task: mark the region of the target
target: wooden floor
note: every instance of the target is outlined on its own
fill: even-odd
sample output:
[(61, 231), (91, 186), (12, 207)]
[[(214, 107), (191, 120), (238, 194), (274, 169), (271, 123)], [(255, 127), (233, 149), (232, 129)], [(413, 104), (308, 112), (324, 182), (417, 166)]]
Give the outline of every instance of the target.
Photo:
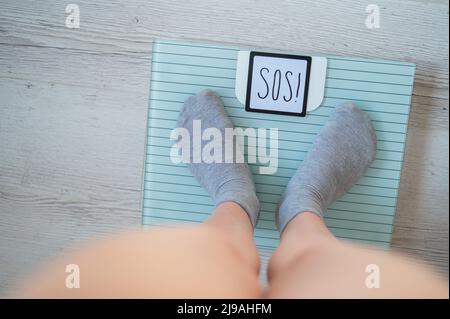
[(140, 225), (140, 201), (152, 40), (159, 37), (222, 43), (250, 47), (267, 47), (298, 52), (392, 59), (417, 63), (417, 71), (392, 247), (432, 264), (444, 273), (448, 273), (449, 225), (449, 167), (448, 4), (444, 1), (376, 1), (381, 11), (381, 28), (368, 30), (365, 25), (367, 1), (342, 0), (289, 1), (227, 0), (170, 1), (164, 0), (95, 1), (77, 0), (81, 13), (81, 29), (66, 29), (65, 1), (16, 1), (0, 0), (0, 293), (8, 290), (38, 263), (81, 240), (103, 236), (111, 231)]

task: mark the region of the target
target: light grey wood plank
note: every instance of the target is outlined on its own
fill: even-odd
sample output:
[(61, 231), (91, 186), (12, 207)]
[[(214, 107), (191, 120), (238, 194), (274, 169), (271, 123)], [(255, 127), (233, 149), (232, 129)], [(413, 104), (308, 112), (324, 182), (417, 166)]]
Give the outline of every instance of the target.
[[(129, 227), (138, 227), (140, 220), (140, 197), (152, 40), (157, 37), (183, 39), (250, 47), (265, 47), (303, 53), (317, 53), (413, 61), (417, 64), (417, 72), (392, 248), (417, 257), (433, 265), (443, 272), (448, 271), (448, 4), (410, 1), (376, 1), (381, 9), (381, 29), (369, 30), (364, 26), (366, 1), (291, 1), (263, 2), (254, 0), (242, 1), (142, 1), (77, 1), (81, 10), (81, 28), (70, 30), (64, 27), (66, 2), (60, 1), (0, 1), (0, 149), (0, 293), (9, 289), (38, 263), (78, 242)], [(262, 278), (269, 257), (264, 253)]]

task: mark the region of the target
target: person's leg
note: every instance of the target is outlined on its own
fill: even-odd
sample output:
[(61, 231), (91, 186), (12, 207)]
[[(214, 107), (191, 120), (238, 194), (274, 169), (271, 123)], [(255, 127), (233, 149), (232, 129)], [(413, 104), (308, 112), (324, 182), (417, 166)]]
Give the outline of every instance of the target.
[[(202, 142), (182, 140), (178, 143), (188, 143), (189, 155), (187, 165), (200, 184), (211, 196), (216, 207), (211, 217), (202, 225), (189, 228), (157, 230), (145, 232), (136, 232), (105, 241), (67, 257), (47, 270), (21, 292), (21, 296), (104, 297), (175, 297), (184, 298), (243, 297), (248, 298), (261, 296), (262, 290), (258, 277), (259, 263), (258, 255), (253, 239), (253, 228), (259, 215), (259, 205), (251, 175), (246, 163), (237, 163), (234, 156), (232, 162), (224, 161), (220, 150), (220, 161), (209, 163), (195, 157), (202, 153), (207, 139), (213, 134), (225, 137), (225, 129), (234, 127), (225, 112), (221, 99), (212, 91), (203, 91), (195, 96), (188, 98), (184, 104), (178, 119), (178, 127), (194, 139), (199, 137)], [(66, 263), (79, 264), (81, 273), (81, 289), (67, 289), (64, 284), (64, 271)], [(221, 148), (226, 150), (228, 146), (223, 143)]]
[[(310, 151), (301, 166), (291, 179), (282, 198), (278, 212), (278, 224), (282, 234), (280, 246), (274, 254), (269, 265), (269, 284), (268, 297), (354, 297), (358, 298), (371, 297), (417, 297), (448, 296), (445, 285), (421, 267), (404, 258), (389, 253), (371, 250), (337, 241), (329, 231), (323, 221), (323, 212), (332, 203), (347, 192), (365, 172), (375, 158), (376, 148), (376, 140), (375, 131), (368, 116), (349, 102), (336, 109), (316, 139)], [(376, 276), (379, 275), (380, 288), (366, 288), (378, 284)], [(369, 274), (366, 270), (374, 272)]]
[(291, 220), (283, 232), (280, 245), (272, 257), (269, 266), (269, 289), (264, 297), (271, 298), (448, 298), (448, 286), (428, 269), (409, 259), (389, 252), (380, 251), (339, 241), (331, 234), (321, 218), (313, 213), (304, 212)]
[(233, 245), (233, 249), (236, 249), (237, 253), (242, 259), (246, 263), (246, 267), (253, 270), (253, 275), (259, 276), (259, 255), (253, 237), (253, 227), (244, 210), (238, 205), (232, 202), (226, 202), (217, 207), (212, 215), (204, 224), (226, 236)]
[[(27, 280), (14, 292), (13, 296), (23, 298), (185, 298), (260, 298), (263, 290), (258, 278), (259, 260), (253, 240), (253, 229), (247, 214), (239, 205), (232, 203), (224, 203), (216, 208), (210, 219), (200, 226), (174, 228), (154, 229), (146, 231), (135, 231), (92, 243), (88, 246), (73, 252), (48, 265), (43, 270)], [(80, 288), (69, 289), (66, 285), (66, 279), (72, 275), (66, 272), (66, 265), (76, 264), (79, 268)]]

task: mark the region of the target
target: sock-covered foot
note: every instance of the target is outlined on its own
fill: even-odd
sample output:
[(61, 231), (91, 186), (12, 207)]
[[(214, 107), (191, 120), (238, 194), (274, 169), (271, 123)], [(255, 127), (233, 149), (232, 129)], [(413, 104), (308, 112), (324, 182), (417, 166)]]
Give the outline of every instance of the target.
[(301, 166), (291, 179), (282, 197), (278, 212), (278, 226), (281, 233), (290, 220), (300, 213), (305, 212), (311, 212), (323, 217), (324, 210), (337, 199), (344, 195), (365, 172), (375, 158), (376, 152), (376, 138), (375, 131), (368, 116), (353, 104), (348, 102), (340, 106), (334, 111), (314, 142), (312, 147)]
[[(246, 163), (237, 163), (233, 159), (233, 163), (225, 163), (225, 142), (222, 143), (222, 163), (205, 163), (203, 159), (199, 162), (193, 159), (194, 150), (193, 147), (201, 147), (200, 152), (205, 145), (211, 141), (205, 140), (195, 146), (191, 141), (190, 163), (188, 165), (191, 171), (201, 185), (209, 194), (212, 198), (216, 207), (222, 203), (231, 201), (237, 203), (245, 210), (249, 217), (253, 226), (255, 226), (259, 212), (259, 203), (250, 171)], [(233, 128), (233, 124), (225, 112), (223, 104), (219, 97), (213, 91), (205, 90), (194, 96), (187, 99), (184, 104), (179, 116), (177, 126), (187, 129), (192, 137), (194, 129), (194, 120), (200, 120), (202, 135), (205, 130), (209, 128), (216, 128), (221, 132), (223, 142), (225, 140), (225, 128)]]

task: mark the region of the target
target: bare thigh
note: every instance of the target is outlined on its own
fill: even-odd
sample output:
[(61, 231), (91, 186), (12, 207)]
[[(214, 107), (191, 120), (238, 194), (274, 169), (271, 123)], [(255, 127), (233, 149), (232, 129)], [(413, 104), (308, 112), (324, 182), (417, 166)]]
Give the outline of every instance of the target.
[[(142, 298), (255, 298), (261, 296), (262, 289), (258, 278), (257, 267), (251, 264), (230, 238), (212, 226), (203, 224), (199, 226), (145, 231), (134, 231), (96, 242), (49, 263), (46, 267), (23, 284), (17, 292), (19, 297), (36, 297), (45, 298), (50, 297), (73, 298), (109, 297)], [(77, 264), (80, 270), (80, 289), (68, 289), (65, 284), (67, 274), (65, 270), (67, 264)]]

